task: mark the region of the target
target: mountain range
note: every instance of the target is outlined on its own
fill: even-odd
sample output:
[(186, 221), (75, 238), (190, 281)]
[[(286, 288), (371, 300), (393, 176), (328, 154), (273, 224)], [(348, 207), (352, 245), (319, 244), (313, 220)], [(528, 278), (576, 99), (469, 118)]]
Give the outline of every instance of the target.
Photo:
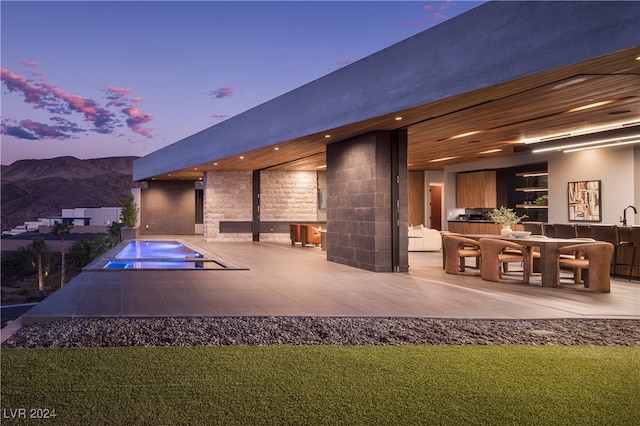
[(120, 205), (120, 199), (129, 194), (131, 188), (140, 186), (132, 180), (132, 165), (137, 156), (113, 157), (82, 160), (69, 156), (49, 159), (31, 160), (21, 160), (7, 166), (1, 165), (1, 216), (2, 230), (7, 230), (22, 224), (26, 221), (34, 221), (41, 217), (60, 215), (63, 208), (116, 207)]

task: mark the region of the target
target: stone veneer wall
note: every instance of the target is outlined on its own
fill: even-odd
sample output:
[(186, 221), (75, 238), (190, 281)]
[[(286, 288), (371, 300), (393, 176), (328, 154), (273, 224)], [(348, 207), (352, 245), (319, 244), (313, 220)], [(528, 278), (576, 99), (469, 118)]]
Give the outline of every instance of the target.
[[(391, 161), (391, 141), (390, 132), (379, 131), (331, 144), (327, 146), (327, 184), (328, 188), (327, 211), (327, 260), (377, 272), (392, 272), (393, 261), (392, 256), (392, 196), (391, 191), (393, 183)], [(402, 183), (400, 186), (400, 222), (397, 227), (405, 232), (399, 235), (401, 248), (400, 255), (400, 272), (406, 271), (408, 267), (407, 240), (407, 201), (406, 138), (398, 162), (401, 167), (399, 174)]]
[[(262, 171), (260, 179), (260, 222), (317, 222), (317, 173), (313, 171)], [(272, 242), (286, 242), (290, 240), (289, 233), (269, 233), (261, 232), (259, 241)]]
[(252, 241), (252, 233), (220, 233), (220, 221), (252, 221), (252, 171), (207, 171), (203, 180), (205, 182), (204, 199), (204, 241), (230, 241), (237, 242)]

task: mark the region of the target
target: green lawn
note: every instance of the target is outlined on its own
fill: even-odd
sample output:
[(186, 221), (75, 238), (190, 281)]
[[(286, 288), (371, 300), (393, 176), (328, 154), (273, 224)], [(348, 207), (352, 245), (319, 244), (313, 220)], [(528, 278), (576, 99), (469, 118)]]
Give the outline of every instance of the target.
[[(308, 346), (304, 347), (276, 346), (258, 347), (228, 346), (222, 347), (27, 349), (3, 349), (1, 353), (2, 379), (2, 424), (125, 425), (170, 425), (183, 424), (206, 425), (372, 424), (489, 425), (637, 425), (640, 418), (640, 347), (532, 346)], [(56, 418), (36, 421), (13, 418), (25, 407), (27, 416), (44, 414), (30, 409), (55, 409)]]

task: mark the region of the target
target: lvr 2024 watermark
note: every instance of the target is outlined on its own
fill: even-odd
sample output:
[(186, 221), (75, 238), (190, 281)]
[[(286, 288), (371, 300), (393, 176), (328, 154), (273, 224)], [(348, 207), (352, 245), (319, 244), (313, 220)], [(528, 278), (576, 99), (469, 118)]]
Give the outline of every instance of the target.
[(8, 408), (2, 408), (2, 419), (51, 419), (56, 418), (57, 414), (55, 409), (41, 408), (14, 408), (16, 409)]

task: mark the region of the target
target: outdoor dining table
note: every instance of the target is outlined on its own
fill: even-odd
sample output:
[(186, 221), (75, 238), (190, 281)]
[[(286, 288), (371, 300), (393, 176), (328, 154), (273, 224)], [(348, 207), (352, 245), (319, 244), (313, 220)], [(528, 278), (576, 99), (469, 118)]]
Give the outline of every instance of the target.
[(559, 248), (568, 245), (589, 243), (591, 241), (576, 239), (550, 238), (544, 237), (528, 237), (524, 238), (508, 237), (502, 237), (501, 235), (485, 234), (462, 234), (464, 237), (476, 240), (483, 238), (488, 238), (508, 240), (527, 247), (531, 253), (532, 247), (540, 247), (540, 262), (542, 287), (559, 287), (558, 266)]

